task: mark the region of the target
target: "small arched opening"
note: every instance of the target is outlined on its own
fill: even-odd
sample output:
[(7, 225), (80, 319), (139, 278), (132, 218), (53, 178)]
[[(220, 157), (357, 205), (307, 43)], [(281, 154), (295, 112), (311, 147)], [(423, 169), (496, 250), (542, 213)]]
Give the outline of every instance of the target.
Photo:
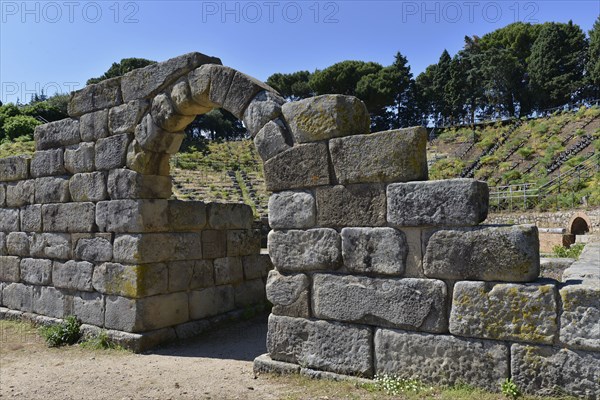
[(569, 229), (572, 235), (583, 235), (587, 234), (590, 230), (590, 228), (588, 222), (584, 218), (577, 216), (570, 222), (570, 226)]

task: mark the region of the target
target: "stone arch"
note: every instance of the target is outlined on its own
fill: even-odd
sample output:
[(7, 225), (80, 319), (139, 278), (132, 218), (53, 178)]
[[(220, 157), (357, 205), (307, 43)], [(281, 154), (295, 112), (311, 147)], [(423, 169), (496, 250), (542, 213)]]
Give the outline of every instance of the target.
[(568, 232), (574, 235), (582, 235), (586, 234), (590, 232), (592, 226), (590, 218), (584, 213), (580, 212), (576, 212), (570, 219), (567, 228)]

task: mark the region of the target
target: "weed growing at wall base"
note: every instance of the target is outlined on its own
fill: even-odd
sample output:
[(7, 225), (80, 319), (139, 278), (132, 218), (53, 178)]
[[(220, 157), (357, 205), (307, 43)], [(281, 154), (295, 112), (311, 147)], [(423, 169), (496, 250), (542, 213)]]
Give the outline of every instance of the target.
[(517, 385), (509, 378), (508, 378), (502, 383), (501, 387), (501, 391), (505, 397), (512, 398), (510, 399), (515, 399), (521, 396), (521, 392)]
[(44, 338), (49, 347), (57, 347), (75, 344), (81, 337), (80, 329), (81, 323), (77, 320), (75, 316), (68, 316), (62, 323), (49, 326), (44, 326), (40, 328), (40, 333)]

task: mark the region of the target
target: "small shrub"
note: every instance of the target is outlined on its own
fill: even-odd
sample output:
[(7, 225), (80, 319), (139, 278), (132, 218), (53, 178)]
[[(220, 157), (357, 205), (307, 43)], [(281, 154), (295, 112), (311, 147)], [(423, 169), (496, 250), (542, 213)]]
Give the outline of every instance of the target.
[(521, 394), (520, 390), (516, 384), (509, 378), (508, 378), (502, 383), (501, 387), (501, 391), (505, 397), (512, 398), (510, 399), (515, 399), (521, 396)]
[(524, 160), (529, 159), (529, 157), (533, 154), (534, 150), (529, 147), (523, 147), (518, 150), (517, 149), (517, 154), (523, 158)]
[(40, 333), (44, 338), (49, 347), (56, 347), (75, 344), (81, 337), (80, 329), (81, 323), (77, 320), (75, 316), (68, 316), (62, 323), (54, 325), (42, 327), (40, 329)]
[(560, 258), (573, 258), (578, 259), (585, 245), (582, 243), (578, 243), (572, 245), (568, 248), (561, 246), (553, 246), (553, 252), (554, 256)]

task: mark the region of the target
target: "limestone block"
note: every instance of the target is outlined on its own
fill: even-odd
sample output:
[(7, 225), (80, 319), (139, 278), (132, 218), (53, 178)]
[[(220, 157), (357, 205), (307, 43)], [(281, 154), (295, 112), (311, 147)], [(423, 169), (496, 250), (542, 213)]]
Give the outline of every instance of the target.
[(0, 207), (5, 207), (6, 205), (6, 185), (2, 184), (0, 184)]
[(600, 351), (600, 287), (596, 287), (585, 285), (568, 285), (559, 290), (562, 302), (562, 313), (560, 317), (560, 341), (571, 348), (595, 351)]
[(26, 283), (30, 283), (36, 285), (49, 285), (52, 280), (52, 260), (43, 259), (23, 258), (20, 263), (20, 270), (21, 280)]
[(244, 270), (244, 275), (247, 280), (262, 278), (266, 278), (269, 271), (273, 269), (273, 266), (270, 258), (268, 254), (255, 254), (248, 256), (242, 257), (242, 262)]
[(427, 180), (428, 174), (426, 154), (427, 133), (424, 127), (415, 127), (364, 135), (360, 135), (334, 139), (329, 142), (331, 157), (336, 176), (340, 184), (375, 182), (401, 182), (421, 180)]
[(316, 225), (316, 203), (313, 193), (306, 191), (287, 191), (272, 194), (269, 199), (268, 207), (269, 211), (269, 224), (272, 229), (296, 229), (311, 228)]
[(178, 114), (193, 116), (204, 114), (208, 112), (213, 108), (209, 107), (206, 107), (195, 102), (193, 98), (189, 84), (186, 78), (181, 78), (172, 88), (170, 94), (171, 99)]
[(385, 186), (377, 184), (359, 184), (346, 186), (339, 185), (328, 187), (317, 188), (316, 192), (317, 212), (317, 224), (320, 226), (335, 227), (358, 226), (382, 226), (386, 225), (386, 201)]
[(6, 240), (7, 234), (2, 232), (0, 232), (0, 256), (4, 256), (8, 255), (6, 245)]
[(111, 199), (165, 199), (171, 197), (171, 179), (167, 176), (145, 175), (137, 173), (133, 171), (124, 169), (118, 169), (109, 171), (108, 182), (108, 192)]
[(107, 199), (108, 196), (106, 184), (107, 178), (107, 174), (103, 172), (93, 172), (91, 173), (80, 173), (72, 176), (69, 182), (69, 189), (72, 200), (76, 202), (94, 201), (101, 201)]
[(343, 136), (365, 134), (369, 133), (370, 119), (366, 106), (357, 97), (331, 94), (313, 97), (293, 102), (285, 103), (282, 107), (283, 114), (297, 143), (303, 143), (323, 140)]
[(107, 170), (124, 167), (126, 163), (127, 151), (131, 138), (129, 134), (122, 134), (118, 135), (114, 135), (107, 138), (99, 139), (96, 144), (95, 149), (95, 165), (97, 170)]
[(557, 296), (554, 285), (541, 283), (523, 284), (493, 283), (462, 281), (455, 284), (454, 288), (450, 321), (450, 333), (460, 336), (549, 344), (553, 343), (557, 330)]
[(69, 181), (69, 177), (46, 177), (35, 179), (35, 201), (37, 204), (58, 203), (65, 203), (70, 201)]
[(217, 258), (226, 257), (227, 252), (226, 249), (227, 238), (226, 237), (226, 232), (221, 230), (203, 230), (202, 233), (202, 254), (205, 259), (213, 259)]
[(425, 275), (429, 277), (456, 280), (467, 279), (491, 281), (527, 282), (535, 280), (539, 274), (539, 244), (537, 227), (530, 225), (518, 225), (499, 227), (478, 227), (469, 229), (441, 230), (434, 233), (430, 238), (425, 251), (423, 264)]
[(169, 205), (168, 200), (115, 200), (98, 202), (96, 206), (96, 223), (100, 231), (126, 233), (134, 233), (164, 231), (168, 230), (169, 224), (167, 211)]
[(214, 270), (213, 261), (209, 260), (195, 260), (192, 270), (189, 286), (190, 289), (195, 289), (208, 287), (214, 285), (215, 278), (214, 277)]
[(308, 293), (310, 282), (308, 276), (304, 274), (283, 275), (275, 270), (269, 271), (266, 287), (266, 294), (267, 298), (273, 305), (272, 313), (278, 315), (284, 315), (309, 318), (310, 314), (309, 299)]
[(81, 140), (85, 142), (93, 142), (106, 137), (109, 135), (108, 126), (108, 110), (104, 109), (99, 111), (88, 113), (81, 116), (80, 121), (80, 132)]
[(189, 299), (190, 319), (201, 319), (225, 313), (234, 309), (235, 305), (234, 290), (231, 285), (225, 285), (223, 286), (215, 286), (199, 290), (191, 291), (189, 294)]
[(29, 178), (30, 157), (24, 156), (10, 156), (12, 157), (0, 158), (0, 182), (4, 182), (15, 181), (21, 180)]
[(115, 77), (95, 84), (89, 85), (82, 89), (72, 93), (68, 107), (68, 114), (73, 117), (80, 116), (87, 113), (107, 108), (116, 106), (122, 103), (121, 82), (121, 77)]
[(361, 323), (378, 326), (439, 333), (447, 331), (446, 304), (446, 286), (444, 282), (436, 280), (408, 278), (404, 279), (385, 279), (351, 276), (342, 276), (323, 274), (317, 274), (313, 277), (312, 300), (314, 317), (348, 322)]
[(59, 288), (70, 289), (82, 291), (93, 291), (92, 283), (92, 279), (94, 267), (92, 263), (84, 261), (79, 262), (72, 260), (63, 263), (55, 261), (52, 265), (52, 282), (54, 287)]
[(20, 230), (20, 225), (19, 210), (17, 209), (4, 208), (0, 208), (0, 231), (7, 232), (14, 232)]
[(6, 205), (9, 207), (20, 207), (26, 205), (33, 204), (35, 201), (35, 180), (27, 180), (23, 181), (20, 181), (16, 183), (11, 183), (6, 186)]
[(344, 324), (336, 322), (320, 321), (312, 321), (300, 318), (270, 315), (267, 339), (267, 349), (272, 359), (297, 364), (311, 368), (349, 375), (357, 375), (370, 378), (373, 374), (373, 347), (372, 343), (373, 333), (369, 327)]
[(46, 150), (40, 151), (36, 151), (33, 156), (30, 167), (32, 177), (39, 177), (46, 176), (61, 175), (65, 173), (64, 152), (64, 148), (59, 148), (57, 149)]
[(9, 282), (20, 282), (20, 258), (15, 256), (0, 256), (0, 281)]
[(258, 132), (270, 121), (275, 119), (281, 116), (281, 105), (285, 103), (285, 100), (271, 91), (264, 90), (258, 93), (251, 101), (246, 109), (242, 118), (245, 126), (252, 137), (255, 137)]
[(64, 293), (52, 287), (33, 287), (33, 304), (32, 311), (35, 313), (46, 316), (56, 318), (61, 318), (65, 315), (66, 303), (67, 299)]
[(261, 249), (261, 236), (260, 229), (250, 229), (246, 230), (227, 230), (227, 256), (232, 257), (245, 256), (255, 254), (259, 254)]
[(57, 233), (33, 233), (30, 248), (32, 257), (57, 259), (60, 260), (65, 260), (70, 259), (72, 254), (71, 247), (70, 235)]
[(155, 124), (162, 129), (168, 132), (172, 132), (174, 133), (183, 131), (187, 125), (192, 122), (195, 117), (194, 115), (182, 115), (178, 113), (173, 103), (167, 94), (162, 93), (154, 97), (151, 108), (151, 116)]
[(148, 175), (161, 175), (165, 176), (169, 175), (170, 171), (169, 159), (170, 157), (168, 154), (151, 152), (144, 150), (136, 140), (133, 140), (129, 145), (127, 152), (127, 159), (126, 164), (128, 168), (136, 172)]
[(422, 235), (422, 229), (418, 228), (405, 228), (401, 229), (407, 241), (408, 251), (404, 276), (412, 278), (425, 278), (423, 270), (422, 261), (423, 255), (421, 235)]
[(168, 205), (168, 222), (172, 230), (177, 231), (197, 231), (202, 229), (206, 226), (207, 220), (207, 206), (204, 202), (198, 201), (191, 201), (169, 200)]
[(251, 207), (245, 204), (228, 203), (210, 203), (208, 206), (208, 223), (211, 228), (220, 230), (229, 229), (250, 229), (253, 221), (253, 216)]
[(155, 234), (116, 234), (113, 246), (113, 259), (118, 262), (127, 263), (151, 263), (162, 262), (176, 259), (175, 256), (175, 235), (167, 234), (153, 233)]
[(169, 292), (182, 291), (182, 290), (203, 288), (205, 287), (214, 286), (214, 273), (213, 262), (210, 260), (189, 260), (187, 261), (176, 261), (168, 263), (169, 283)]
[(36, 150), (44, 150), (63, 147), (79, 143), (81, 141), (80, 132), (80, 124), (78, 120), (69, 118), (52, 122), (35, 127), (34, 136), (36, 146)]
[(254, 143), (258, 153), (263, 162), (291, 148), (291, 139), (288, 139), (289, 134), (282, 121), (278, 119), (278, 120), (267, 122), (262, 129), (258, 132), (254, 138)]
[(244, 281), (235, 285), (234, 286), (234, 291), (235, 307), (240, 308), (248, 307), (252, 305), (265, 303), (265, 287), (262, 279), (255, 279), (257, 280)]
[(487, 183), (470, 179), (453, 179), (449, 180), (390, 184), (387, 189), (388, 209), (388, 220), (391, 224), (401, 226), (463, 226), (476, 225), (484, 221), (487, 216), (489, 195)]
[(511, 368), (513, 381), (523, 392), (540, 396), (555, 396), (558, 390), (563, 394), (575, 396), (580, 398), (595, 399), (600, 395), (600, 389), (598, 383), (600, 379), (600, 353), (574, 351), (566, 348), (560, 349), (551, 347), (513, 344), (511, 348)]
[(125, 265), (118, 263), (104, 263), (94, 268), (92, 282), (93, 288), (100, 293), (114, 295), (121, 295), (130, 298), (138, 298), (150, 296), (167, 292), (168, 286), (168, 272), (167, 265), (162, 263), (135, 265)]
[(262, 82), (254, 78), (240, 72), (236, 71), (233, 78), (225, 99), (222, 106), (229, 111), (240, 120), (243, 117), (246, 109), (251, 100), (261, 91), (276, 92), (274, 89)]
[(108, 117), (108, 126), (111, 134), (133, 133), (137, 125), (150, 106), (150, 102), (144, 99), (142, 100), (134, 100), (110, 109)]
[(140, 124), (136, 126), (135, 133), (135, 138), (141, 147), (142, 149), (153, 152), (173, 154), (177, 153), (184, 138), (184, 133), (172, 133), (162, 129), (154, 123), (150, 114), (147, 114), (142, 120)]
[(95, 167), (95, 147), (94, 143), (87, 143), (83, 142), (66, 148), (64, 156), (65, 170), (73, 174), (77, 173), (90, 172), (94, 171)]
[(33, 286), (17, 283), (11, 283), (4, 286), (2, 293), (3, 302), (4, 306), (12, 310), (18, 310), (26, 312), (30, 312), (33, 311)]
[(188, 74), (188, 81), (192, 98), (195, 102), (202, 106), (209, 108), (218, 108), (222, 105), (212, 103), (209, 98), (211, 83), (211, 70), (219, 67), (209, 64), (196, 68), (196, 69)]
[(21, 232), (12, 232), (7, 235), (6, 246), (8, 254), (16, 256), (22, 256), (27, 257), (30, 253), (30, 238), (27, 233)]
[(189, 321), (188, 295), (185, 293), (174, 293), (148, 297), (141, 299), (130, 299), (119, 296), (106, 296), (105, 327), (110, 329), (114, 329), (132, 332), (140, 332), (158, 329), (183, 323)]
[(340, 236), (335, 230), (326, 228), (303, 230), (271, 231), (268, 236), (268, 244), (269, 254), (275, 267), (281, 272), (296, 272), (326, 270), (335, 270), (340, 266), (341, 258), (341, 241)]
[(461, 338), (445, 335), (439, 335), (384, 329), (377, 329), (375, 335), (375, 372), (381, 375), (385, 374), (396, 376), (401, 379), (416, 379), (426, 382), (446, 386), (452, 386), (458, 384), (466, 384), (497, 392), (505, 379), (509, 378), (509, 348), (501, 342), (485, 341)]
[(235, 284), (243, 281), (244, 279), (242, 261), (240, 257), (226, 257), (222, 258), (218, 258), (214, 260), (214, 273), (216, 285)]
[(94, 203), (88, 202), (82, 202), (80, 203), (46, 204), (42, 206), (42, 218), (43, 228), (45, 232), (93, 232), (95, 225), (95, 207)]
[(73, 313), (83, 324), (91, 324), (97, 326), (103, 326), (104, 322), (104, 296), (99, 293), (80, 292), (73, 296)]
[(341, 230), (342, 246), (342, 253), (345, 270), (351, 273), (367, 274), (371, 273), (387, 275), (395, 275), (399, 276), (403, 275), (405, 269), (408, 247), (404, 233), (398, 230), (391, 228), (345, 228)]
[[(207, 65), (210, 76), (210, 85), (208, 95), (209, 104), (219, 105), (220, 107), (224, 107), (228, 92), (232, 85), (233, 78), (237, 71), (228, 67), (220, 65)], [(198, 91), (192, 86), (192, 92), (195, 98), (199, 95)], [(199, 87), (196, 83), (195, 87)], [(192, 84), (190, 79), (190, 85)]]
[(42, 232), (42, 205), (30, 205), (20, 208), (21, 229), (26, 232)]
[(122, 82), (123, 100), (126, 102), (133, 100), (145, 98), (156, 95), (163, 88), (194, 69), (204, 64), (213, 63), (220, 63), (220, 59), (193, 52), (176, 57), (163, 62), (157, 63), (129, 72), (122, 77)]
[(104, 262), (112, 260), (113, 253), (111, 241), (105, 238), (99, 237), (92, 237), (90, 238), (84, 238), (78, 239), (75, 245), (74, 256), (77, 259), (93, 262)]
[(329, 163), (329, 157), (326, 143), (309, 143), (311, 144), (298, 145), (271, 158), (264, 163), (264, 169), (266, 186), (268, 191), (278, 191), (292, 189), (306, 188), (330, 184)]
[(173, 238), (174, 254), (173, 260), (194, 260), (203, 259), (202, 248), (202, 232), (180, 232), (172, 234)]

